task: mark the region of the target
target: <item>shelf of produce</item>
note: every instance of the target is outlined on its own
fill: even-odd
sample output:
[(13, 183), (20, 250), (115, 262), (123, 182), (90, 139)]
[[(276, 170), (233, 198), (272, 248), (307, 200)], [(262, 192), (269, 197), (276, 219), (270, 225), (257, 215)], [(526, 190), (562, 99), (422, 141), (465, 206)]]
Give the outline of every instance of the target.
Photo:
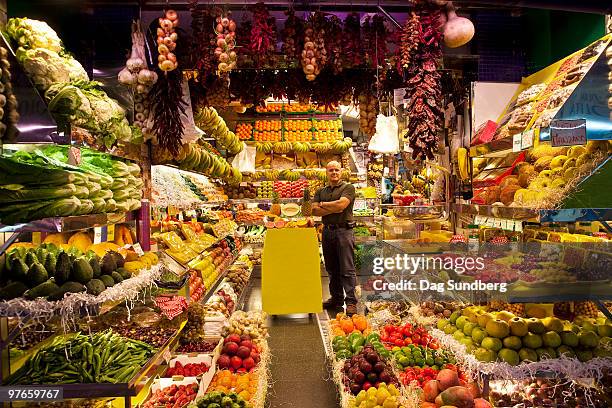
[(555, 209), (544, 209), (538, 210), (530, 208), (498, 206), (471, 204), (452, 204), (452, 210), (457, 213), (472, 215), (534, 222), (566, 222), (589, 221), (612, 220), (612, 208), (589, 208)]
[(0, 232), (49, 232), (49, 233), (74, 231), (101, 226), (132, 221), (137, 218), (137, 211), (125, 213), (94, 214), (62, 217), (53, 217), (12, 225), (6, 225), (0, 224)]
[[(229, 199), (227, 203), (234, 204), (270, 204), (273, 200), (270, 198), (257, 198), (255, 199)], [(280, 198), (279, 201), (281, 203), (298, 203), (303, 198)]]
[(199, 301), (200, 303), (205, 304), (217, 291), (220, 286), (227, 275), (230, 267), (236, 260), (238, 256), (232, 257), (232, 259), (219, 275), (216, 281), (211, 287), (202, 297)]

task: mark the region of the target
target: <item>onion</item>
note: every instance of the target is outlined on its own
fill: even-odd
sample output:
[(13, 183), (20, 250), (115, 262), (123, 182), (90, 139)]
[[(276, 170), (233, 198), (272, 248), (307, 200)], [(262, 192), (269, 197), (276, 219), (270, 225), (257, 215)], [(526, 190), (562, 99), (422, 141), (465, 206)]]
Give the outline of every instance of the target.
[(304, 48), (307, 49), (314, 49), (315, 47), (314, 43), (309, 41), (304, 44)]
[(228, 28), (231, 32), (235, 32), (236, 28), (236, 24), (232, 19), (229, 24)]
[(230, 59), (228, 54), (226, 53), (221, 53), (219, 56), (219, 61), (225, 63), (227, 63), (229, 60)]
[(144, 114), (145, 113), (139, 112), (135, 114), (135, 119), (140, 122), (144, 121), (146, 118)]
[(170, 71), (176, 68), (173, 62), (168, 60), (165, 61), (159, 64), (159, 68), (163, 71)]
[(135, 103), (134, 108), (135, 111), (139, 113), (144, 111), (144, 104), (142, 103)]
[(223, 50), (219, 47), (217, 47), (214, 52), (215, 56), (218, 58), (221, 54), (222, 52), (223, 54)]
[(229, 19), (227, 18), (222, 18), (221, 23), (223, 27), (228, 27), (229, 25)]
[(224, 27), (223, 26), (223, 25), (219, 23), (219, 24), (216, 25), (216, 32), (219, 33), (223, 32)]
[(163, 41), (165, 45), (170, 46), (174, 41), (168, 36), (169, 37), (165, 37)]
[(157, 28), (157, 36), (160, 37), (164, 37), (165, 35), (165, 31), (161, 28)]
[(120, 71), (118, 75), (118, 79), (121, 84), (128, 85), (134, 85), (136, 82), (136, 76), (129, 71), (127, 67)]
[(172, 21), (168, 19), (164, 19), (160, 18), (160, 26), (163, 30), (167, 32), (171, 30), (173, 27), (173, 23)]
[(174, 33), (171, 33), (169, 37), (170, 37), (170, 39), (174, 42), (176, 42), (178, 38), (178, 36), (176, 32), (172, 32)]
[(155, 73), (147, 69), (142, 69), (138, 74), (138, 82), (142, 84), (148, 85), (152, 85), (155, 81), (156, 77), (155, 78)]
[(167, 19), (173, 21), (177, 19), (178, 17), (177, 12), (173, 10), (169, 10), (167, 11), (166, 11), (165, 15)]
[(227, 71), (229, 69), (229, 65), (226, 63), (220, 63), (218, 67), (220, 71)]
[(316, 79), (316, 76), (312, 74), (308, 74), (307, 76), (306, 74), (306, 79), (310, 81), (312, 81)]
[(160, 63), (166, 60), (167, 60), (167, 59), (166, 55), (160, 54), (158, 57), (158, 63)]
[[(138, 84), (136, 87), (136, 92), (139, 93), (143, 94), (147, 93), (147, 88), (146, 86), (142, 84)], [(166, 62), (168, 62), (167, 60)]]
[(145, 63), (142, 59), (138, 58), (131, 58), (126, 61), (126, 68), (132, 72), (137, 71), (146, 67)]
[(315, 67), (311, 64), (309, 64), (304, 67), (304, 72), (308, 75), (313, 74), (315, 70)]
[(221, 39), (217, 39), (217, 46), (220, 47), (224, 47), (226, 46), (226, 42), (224, 38), (223, 39), (219, 38)]
[(169, 47), (164, 44), (162, 44), (158, 46), (158, 50), (159, 54), (167, 54), (169, 51)]
[(167, 56), (166, 56), (168, 60), (174, 62), (172, 63), (176, 62), (176, 58), (175, 54), (171, 53), (168, 53)]
[(447, 21), (443, 28), (444, 40), (445, 45), (451, 48), (456, 48), (468, 43), (473, 38), (475, 31), (473, 23), (467, 18), (457, 16), (455, 10), (450, 10), (447, 14)]
[(231, 51), (229, 55), (230, 59), (232, 60), (236, 60), (237, 56), (236, 52), (235, 51)]
[(306, 51), (306, 56), (307, 58), (311, 58), (315, 57), (314, 51), (313, 50), (310, 50)]

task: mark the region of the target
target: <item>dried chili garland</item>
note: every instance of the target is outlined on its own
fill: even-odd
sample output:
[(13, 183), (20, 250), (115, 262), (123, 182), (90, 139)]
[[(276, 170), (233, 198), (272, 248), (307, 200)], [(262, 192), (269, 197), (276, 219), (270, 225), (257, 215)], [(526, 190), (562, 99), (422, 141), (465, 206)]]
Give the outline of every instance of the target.
[(427, 7), (415, 11), (419, 18), (418, 37), (413, 39), (418, 43), (410, 47), (415, 51), (405, 72), (408, 79), (406, 86), (408, 99), (407, 108), (409, 145), (413, 150), (412, 159), (422, 158), (433, 159), (439, 143), (438, 132), (442, 124), (443, 112), (443, 104), (440, 78), (440, 74), (437, 70), (438, 62), (442, 55), (442, 51), (440, 42), (442, 37), (439, 20), (440, 14), (439, 10)]
[(184, 126), (181, 120), (181, 115), (185, 113), (185, 104), (181, 85), (182, 77), (180, 70), (174, 70), (164, 74), (160, 73), (158, 80), (150, 91), (150, 98), (155, 101), (154, 112), (154, 119), (153, 130), (156, 135), (158, 144), (162, 149), (166, 149), (174, 154), (178, 154), (184, 130)]
[(274, 60), (276, 49), (276, 25), (274, 17), (270, 16), (267, 8), (264, 3), (255, 3), (252, 9), (253, 16), (249, 48), (252, 53), (258, 67), (267, 66), (274, 66)]

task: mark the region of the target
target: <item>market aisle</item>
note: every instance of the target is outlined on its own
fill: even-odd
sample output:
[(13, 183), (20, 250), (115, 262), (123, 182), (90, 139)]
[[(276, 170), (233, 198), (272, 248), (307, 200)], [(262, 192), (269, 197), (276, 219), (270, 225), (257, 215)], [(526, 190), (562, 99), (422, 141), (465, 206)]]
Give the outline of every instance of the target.
[[(304, 315), (299, 315), (304, 317), (292, 318), (286, 317), (269, 319), (269, 337), (268, 342), (272, 355), (271, 368), (271, 387), (268, 392), (267, 407), (274, 408), (280, 407), (307, 408), (332, 408), (338, 406), (337, 393), (336, 387), (330, 378), (330, 373), (326, 363), (324, 349), (316, 319), (310, 319)], [(260, 269), (256, 268), (253, 273), (245, 300), (244, 310), (261, 309), (261, 280)], [(323, 287), (327, 288), (327, 277), (323, 276)]]

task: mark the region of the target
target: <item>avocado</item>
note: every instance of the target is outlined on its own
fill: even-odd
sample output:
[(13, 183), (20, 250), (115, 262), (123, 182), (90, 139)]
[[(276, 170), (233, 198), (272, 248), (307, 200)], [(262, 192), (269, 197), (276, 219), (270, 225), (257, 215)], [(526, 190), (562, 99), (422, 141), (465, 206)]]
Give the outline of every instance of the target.
[(44, 247), (40, 246), (35, 250), (35, 254), (37, 258), (40, 263), (44, 263), (44, 261), (48, 252)]
[(53, 276), (55, 273), (56, 268), (57, 258), (55, 254), (51, 252), (48, 252), (43, 265), (45, 268), (49, 276)]
[(30, 287), (34, 287), (48, 280), (48, 274), (46, 270), (42, 264), (37, 262), (32, 264), (29, 269), (26, 276), (27, 281)]
[(39, 260), (35, 253), (32, 251), (27, 253), (24, 260), (26, 265), (29, 267), (33, 265), (34, 263), (39, 262)]
[(72, 281), (68, 281), (63, 284), (59, 289), (55, 291), (50, 295), (48, 297), (49, 300), (59, 300), (63, 299), (66, 293), (79, 293), (85, 291), (85, 286), (80, 283)]
[(114, 259), (117, 266), (117, 268), (122, 267), (124, 266), (125, 262), (125, 260), (122, 255), (115, 251), (109, 251), (108, 254), (110, 254), (113, 258)]
[(59, 249), (55, 244), (51, 243), (44, 243), (46, 244), (42, 244), (42, 245), (48, 252), (53, 254), (56, 256), (58, 255), (59, 251)]
[(101, 270), (102, 274), (109, 275), (110, 275), (117, 269), (117, 265), (113, 255), (109, 253), (106, 253), (102, 259), (100, 266), (101, 266)]
[(48, 280), (44, 282), (25, 292), (23, 296), (27, 299), (32, 300), (39, 297), (46, 297), (59, 290), (59, 286), (52, 280)]
[(93, 273), (93, 278), (99, 278), (101, 274), (101, 269), (99, 261), (97, 255), (96, 256), (89, 259), (89, 263), (92, 269)]
[(58, 254), (56, 264), (54, 277), (57, 284), (61, 285), (69, 279), (71, 271), (71, 267), (72, 263), (71, 262), (70, 257), (67, 253), (62, 251)]
[(119, 273), (115, 271), (115, 272), (112, 273), (111, 276), (115, 282), (115, 283), (119, 283), (123, 281), (123, 278), (120, 273)]
[(101, 275), (99, 279), (104, 283), (107, 288), (110, 287), (114, 286), (115, 282), (111, 275)]
[(26, 278), (27, 272), (29, 268), (24, 261), (20, 258), (13, 258), (11, 263), (10, 274), (10, 279), (15, 280), (24, 281)]
[(12, 282), (7, 285), (0, 290), (0, 300), (10, 300), (22, 296), (29, 288), (22, 282), (16, 281), (18, 282)]
[(99, 279), (92, 279), (86, 284), (87, 292), (89, 293), (96, 296), (102, 293), (106, 288), (106, 287), (103, 281)]
[(93, 270), (89, 263), (85, 257), (78, 257), (72, 265), (72, 271), (71, 269), (70, 279), (80, 283), (85, 284), (93, 278)]
[(115, 271), (120, 274), (124, 280), (127, 279), (131, 278), (132, 276), (131, 272), (122, 267), (120, 267)]

